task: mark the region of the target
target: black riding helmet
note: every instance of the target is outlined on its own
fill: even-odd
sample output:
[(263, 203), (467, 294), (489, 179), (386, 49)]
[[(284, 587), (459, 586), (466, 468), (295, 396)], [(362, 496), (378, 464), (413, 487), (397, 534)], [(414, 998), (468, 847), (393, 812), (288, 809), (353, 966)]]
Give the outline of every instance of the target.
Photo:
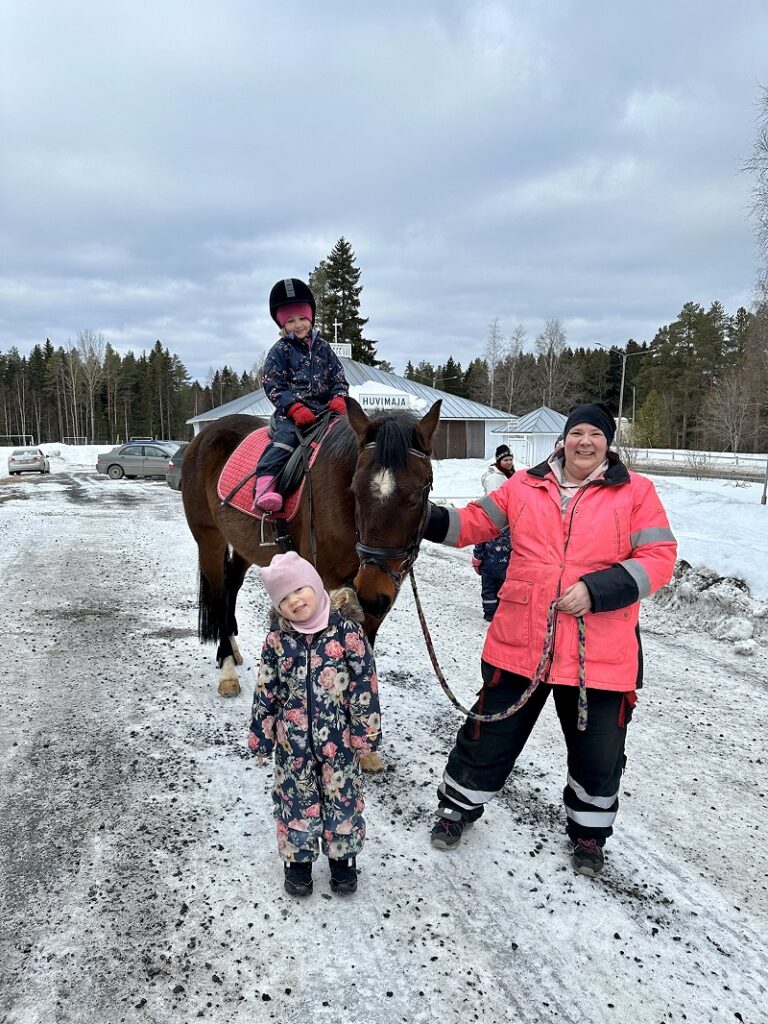
[(316, 311), (316, 304), (314, 296), (308, 285), (299, 279), (292, 278), (278, 280), (271, 290), (269, 298), (269, 308), (271, 317), (277, 324), (276, 311), (282, 306), (298, 303), (306, 303), (310, 305), (312, 312), (312, 319), (314, 323)]

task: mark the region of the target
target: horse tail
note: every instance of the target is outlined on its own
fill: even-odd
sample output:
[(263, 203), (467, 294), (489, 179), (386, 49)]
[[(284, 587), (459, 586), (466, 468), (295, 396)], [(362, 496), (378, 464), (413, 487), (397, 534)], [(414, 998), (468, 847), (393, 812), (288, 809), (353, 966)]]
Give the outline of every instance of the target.
[(220, 618), (218, 605), (209, 582), (201, 569), (199, 575), (198, 614), (198, 636), (201, 643), (215, 643), (219, 642)]

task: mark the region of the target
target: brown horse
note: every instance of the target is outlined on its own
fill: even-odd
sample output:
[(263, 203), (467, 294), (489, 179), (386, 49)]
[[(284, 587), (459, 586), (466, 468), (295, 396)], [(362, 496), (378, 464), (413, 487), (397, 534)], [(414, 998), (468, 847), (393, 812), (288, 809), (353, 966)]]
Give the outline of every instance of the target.
[[(301, 556), (313, 561), (312, 528), (316, 547), (316, 568), (328, 589), (353, 584), (365, 613), (365, 630), (372, 641), (396, 597), (403, 578), (415, 560), (425, 524), (432, 478), (431, 441), (439, 421), (440, 400), (420, 420), (410, 413), (386, 413), (370, 418), (352, 398), (347, 400), (347, 418), (340, 418), (321, 445), (296, 515), (287, 526), (294, 547)], [(277, 550), (267, 525), (263, 544), (261, 523), (230, 506), (223, 507), (217, 493), (217, 481), (228, 458), (248, 433), (265, 424), (255, 417), (234, 414), (210, 423), (191, 441), (184, 454), (182, 495), (187, 523), (198, 545), (200, 574), (198, 632), (201, 641), (216, 643), (220, 695), (233, 696), (241, 692), (236, 664), (243, 664), (237, 644), (236, 600), (249, 565), (267, 565)]]

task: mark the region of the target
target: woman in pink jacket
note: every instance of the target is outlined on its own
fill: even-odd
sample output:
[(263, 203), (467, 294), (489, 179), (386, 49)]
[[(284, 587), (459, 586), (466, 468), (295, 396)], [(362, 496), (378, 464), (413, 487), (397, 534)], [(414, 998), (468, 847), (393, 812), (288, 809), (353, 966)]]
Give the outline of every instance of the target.
[[(506, 578), (499, 593), (499, 608), (488, 630), (481, 661), (483, 684), (474, 711), (483, 714), (499, 713), (514, 704), (528, 688), (548, 640), (551, 652), (542, 682), (514, 716), (488, 723), (467, 719), (458, 734), (439, 787), (438, 819), (431, 832), (432, 845), (445, 850), (458, 846), (465, 827), (481, 816), (486, 802), (502, 789), (550, 693), (553, 697), (567, 747), (568, 772), (564, 800), (573, 866), (582, 874), (595, 875), (604, 867), (603, 846), (617, 814), (627, 726), (642, 682), (642, 655), (638, 625), (639, 601), (670, 581), (676, 561), (676, 543), (652, 481), (627, 469), (610, 447), (616, 427), (607, 406), (594, 403), (576, 407), (567, 418), (563, 443), (546, 462), (515, 475), (494, 492), (461, 510), (432, 506), (425, 538), (459, 547), (487, 540), (509, 526), (513, 548)], [(579, 616), (585, 623), (586, 728), (579, 726)]]

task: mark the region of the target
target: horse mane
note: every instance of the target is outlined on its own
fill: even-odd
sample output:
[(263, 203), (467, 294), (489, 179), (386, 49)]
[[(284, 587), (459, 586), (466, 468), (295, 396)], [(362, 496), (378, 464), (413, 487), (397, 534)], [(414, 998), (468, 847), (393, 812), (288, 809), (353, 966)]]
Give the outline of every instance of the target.
[[(384, 469), (396, 471), (406, 467), (409, 450), (415, 446), (423, 451), (423, 443), (418, 438), (416, 430), (418, 419), (413, 413), (404, 411), (381, 413), (371, 418), (366, 443), (375, 442), (375, 453), (378, 464)], [(350, 469), (355, 469), (359, 452), (359, 438), (346, 420), (342, 419), (330, 432), (323, 444), (331, 455), (346, 461)]]

